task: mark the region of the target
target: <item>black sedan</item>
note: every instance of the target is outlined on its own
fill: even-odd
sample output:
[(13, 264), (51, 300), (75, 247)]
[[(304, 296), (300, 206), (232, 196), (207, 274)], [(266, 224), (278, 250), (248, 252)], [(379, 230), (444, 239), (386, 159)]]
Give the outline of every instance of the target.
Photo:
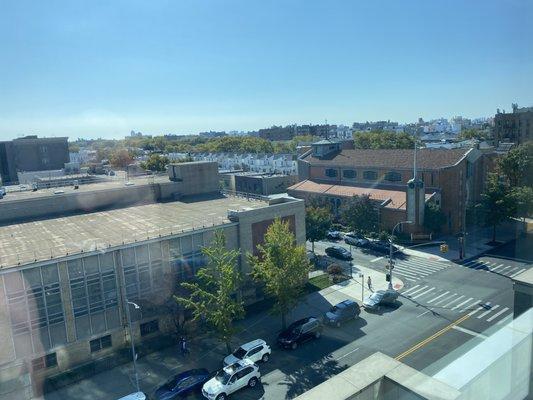
[(325, 249), (325, 252), (328, 256), (344, 260), (352, 260), (353, 258), (351, 252), (346, 249), (342, 247), (338, 246), (332, 246)]
[(209, 372), (205, 369), (193, 369), (181, 373), (175, 376), (155, 391), (152, 398), (158, 400), (173, 400), (182, 398), (196, 391), (201, 390), (203, 384), (209, 380), (210, 376)]

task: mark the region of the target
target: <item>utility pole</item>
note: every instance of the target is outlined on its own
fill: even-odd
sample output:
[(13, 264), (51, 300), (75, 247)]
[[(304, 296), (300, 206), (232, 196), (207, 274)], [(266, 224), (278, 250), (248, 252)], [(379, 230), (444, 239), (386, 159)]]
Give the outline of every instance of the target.
[(139, 384), (139, 380), (136, 361), (137, 356), (136, 356), (134, 344), (134, 339), (132, 329), (131, 316), (129, 306), (132, 305), (136, 310), (140, 309), (140, 306), (135, 303), (131, 302), (126, 298), (126, 312), (128, 321), (132, 354), (134, 370), (136, 388), (137, 392), (140, 392)]
[(389, 250), (389, 283), (388, 288), (389, 290), (393, 289), (392, 282), (393, 259), (393, 245), (392, 238), (397, 227), (401, 225), (402, 224), (411, 224), (414, 222), (410, 221), (400, 221), (393, 227), (391, 236), (389, 240), (389, 245), (390, 243)]

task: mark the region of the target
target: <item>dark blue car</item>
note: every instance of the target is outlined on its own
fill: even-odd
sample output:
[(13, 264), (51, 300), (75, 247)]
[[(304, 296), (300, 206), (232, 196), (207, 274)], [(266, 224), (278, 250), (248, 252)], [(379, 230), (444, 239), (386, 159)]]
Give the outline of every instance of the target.
[(210, 377), (209, 372), (205, 369), (193, 369), (181, 373), (175, 376), (155, 391), (153, 397), (156, 400), (173, 400), (182, 398), (193, 392), (201, 389), (203, 385)]

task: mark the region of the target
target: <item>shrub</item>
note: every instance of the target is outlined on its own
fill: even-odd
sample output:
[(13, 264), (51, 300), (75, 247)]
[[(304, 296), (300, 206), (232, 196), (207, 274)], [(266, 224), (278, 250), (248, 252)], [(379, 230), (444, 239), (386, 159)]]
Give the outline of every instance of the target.
[(338, 275), (342, 275), (343, 271), (342, 267), (337, 264), (330, 264), (332, 265), (328, 266), (327, 271), (328, 274), (334, 276)]

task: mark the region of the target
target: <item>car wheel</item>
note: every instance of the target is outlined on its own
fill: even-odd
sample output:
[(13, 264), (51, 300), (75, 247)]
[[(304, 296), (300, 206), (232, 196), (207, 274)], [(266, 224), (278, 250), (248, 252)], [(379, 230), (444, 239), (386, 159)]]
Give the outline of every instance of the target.
[(226, 400), (226, 394), (224, 393), (219, 394), (216, 398), (216, 400)]
[(269, 354), (267, 353), (265, 353), (262, 357), (261, 361), (265, 363), (268, 362), (269, 358)]
[(341, 327), (341, 322), (339, 321), (336, 322), (336, 327), (339, 328)]
[(320, 338), (321, 334), (320, 330), (319, 332), (318, 330), (316, 333), (315, 331), (315, 339), (316, 339)]
[(297, 347), (298, 346), (296, 342), (293, 342), (291, 345), (292, 350), (295, 350)]
[(248, 383), (248, 386), (252, 388), (255, 387), (258, 381), (257, 378), (254, 377), (250, 379)]

